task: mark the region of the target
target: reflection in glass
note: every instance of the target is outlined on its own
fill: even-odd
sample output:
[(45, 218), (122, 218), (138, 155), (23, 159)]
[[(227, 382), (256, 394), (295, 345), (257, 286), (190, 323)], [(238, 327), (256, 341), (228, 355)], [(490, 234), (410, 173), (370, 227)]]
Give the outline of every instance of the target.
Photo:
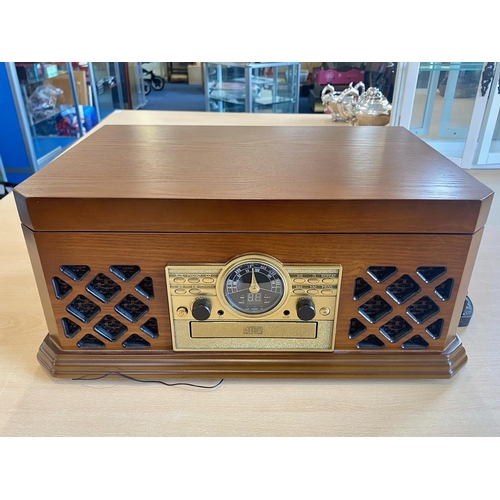
[(93, 66), (96, 90), (98, 104), (100, 112), (100, 116), (101, 120), (106, 117), (114, 111), (114, 109), (121, 107), (117, 105), (117, 87), (118, 83), (113, 70), (115, 70), (114, 63), (106, 62), (92, 62)]
[[(500, 164), (500, 112), (499, 110), (497, 117), (493, 130), (491, 138), (491, 142), (488, 149), (485, 157), (480, 153), (480, 159), (482, 164)], [(500, 97), (494, 96), (499, 100)]]
[(445, 141), (434, 147), (441, 151), (448, 148), (452, 150), (452, 156), (461, 156), (469, 128), (480, 82), (483, 62), (458, 63), (450, 62), (421, 62), (420, 66), (411, 121), (410, 130), (427, 141)]
[(143, 78), (142, 67), (141, 63), (137, 62), (128, 62), (127, 65), (128, 80), (130, 91), (131, 105), (131, 109), (139, 109), (143, 107), (146, 103), (144, 92), (144, 85)]
[[(67, 63), (38, 62), (40, 63), (14, 63), (25, 107), (34, 149), (39, 166), (45, 164), (59, 154), (80, 136), (80, 131), (73, 96), (69, 69)], [(76, 87), (77, 94), (82, 85), (82, 75), (74, 72), (75, 86), (79, 81), (80, 87)], [(83, 91), (86, 90), (85, 76), (83, 74)]]
[(298, 63), (205, 63), (206, 107), (206, 111), (233, 112), (273, 113), (294, 113), (298, 111), (298, 91), (300, 67)]

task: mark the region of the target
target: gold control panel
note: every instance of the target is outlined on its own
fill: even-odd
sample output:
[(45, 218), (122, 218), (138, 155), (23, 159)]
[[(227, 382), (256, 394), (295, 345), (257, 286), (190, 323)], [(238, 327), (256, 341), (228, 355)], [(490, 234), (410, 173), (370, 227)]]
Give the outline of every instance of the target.
[(337, 298), (340, 287), (342, 267), (335, 264), (284, 264), (269, 255), (255, 253), (238, 256), (224, 264), (170, 264), (166, 266), (166, 278), (170, 312), (173, 347), (175, 351), (197, 351), (206, 350), (229, 351), (305, 351), (332, 352), (334, 345), (338, 302)]

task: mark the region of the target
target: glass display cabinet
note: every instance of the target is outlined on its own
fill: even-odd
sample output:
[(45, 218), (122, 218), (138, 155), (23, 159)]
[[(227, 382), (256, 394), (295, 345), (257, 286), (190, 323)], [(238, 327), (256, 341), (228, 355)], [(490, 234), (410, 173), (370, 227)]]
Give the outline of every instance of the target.
[(297, 113), (299, 105), (300, 62), (268, 62), (264, 63), (234, 62), (205, 62), (204, 67), (205, 111), (228, 112), (273, 113)]
[(140, 62), (93, 62), (93, 79), (95, 82), (98, 108), (101, 120), (117, 109), (141, 109), (146, 103), (142, 70), (142, 66)]
[(137, 110), (143, 107), (146, 103), (144, 82), (143, 77), (142, 64), (139, 62), (127, 62), (125, 65), (125, 72), (127, 79), (128, 94), (130, 98), (128, 102), (128, 108)]
[(54, 159), (116, 109), (138, 109), (146, 104), (141, 64), (140, 62), (6, 62), (0, 64), (0, 150), (9, 182), (21, 182)]
[(401, 71), (398, 70), (399, 89), (396, 95), (390, 124), (403, 126), (420, 137), (431, 146), (463, 168), (481, 168), (492, 167), (497, 168), (500, 164), (500, 62), (418, 62), (416, 63), (400, 63)]
[(81, 137), (92, 129), (99, 121), (99, 108), (96, 102), (96, 93), (92, 63), (64, 62), (9, 62), (0, 64), (0, 91), (3, 97), (1, 105), (0, 128), (4, 137), (0, 144), (9, 181), (20, 182), (50, 162)]
[[(71, 63), (50, 62), (20, 63), (8, 63), (13, 86), (14, 93), (18, 94), (18, 98), (24, 123), (31, 141), (38, 169), (49, 162), (96, 124), (95, 109), (89, 105), (89, 93), (87, 87), (86, 72), (79, 69), (74, 69)], [(84, 121), (87, 114), (88, 120)]]
[(95, 83), (96, 93), (97, 108), (100, 120), (104, 119), (116, 109), (124, 109), (124, 101), (118, 62), (93, 62), (90, 67), (92, 68), (92, 77)]

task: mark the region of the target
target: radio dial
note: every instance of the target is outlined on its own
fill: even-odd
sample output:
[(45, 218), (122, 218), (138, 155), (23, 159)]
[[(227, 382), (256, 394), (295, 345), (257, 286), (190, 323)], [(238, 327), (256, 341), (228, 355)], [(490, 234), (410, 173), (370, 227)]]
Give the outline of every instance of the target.
[(304, 299), (299, 300), (297, 304), (297, 314), (300, 319), (305, 321), (312, 320), (315, 316), (316, 313), (314, 304), (312, 300), (307, 298), (302, 298)]
[(211, 305), (209, 300), (205, 299), (197, 299), (194, 303), (192, 309), (192, 314), (195, 319), (202, 321), (206, 320), (210, 317), (211, 311)]

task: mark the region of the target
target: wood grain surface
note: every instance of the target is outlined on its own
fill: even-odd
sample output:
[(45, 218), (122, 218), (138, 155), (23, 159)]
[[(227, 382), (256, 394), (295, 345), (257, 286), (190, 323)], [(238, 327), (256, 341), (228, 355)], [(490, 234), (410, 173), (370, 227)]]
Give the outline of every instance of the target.
[(375, 355), (365, 351), (336, 351), (330, 355), (302, 355), (295, 353), (264, 353), (258, 357), (251, 353), (216, 353), (212, 352), (194, 353), (163, 351), (136, 351), (133, 355), (131, 352), (106, 350), (98, 352), (90, 350), (83, 354), (68, 350), (62, 350), (48, 334), (40, 347), (37, 358), (50, 376), (70, 378), (93, 378), (110, 374), (111, 378), (117, 378), (121, 374), (143, 380), (152, 380), (177, 378), (190, 380), (197, 377), (217, 377), (225, 380), (237, 378), (265, 378), (303, 379), (307, 378), (364, 379), (369, 378), (398, 379), (414, 378), (449, 379), (457, 375), (467, 362), (466, 351), (457, 335), (444, 352), (415, 352), (389, 351)]
[[(413, 335), (420, 335), (429, 342), (428, 351), (442, 351), (455, 336), (470, 277), (464, 281), (459, 301), (456, 300), (462, 285), (462, 275), (473, 236), (466, 235), (336, 235), (264, 234), (257, 236), (244, 233), (222, 234), (74, 233), (32, 232), (26, 229), (29, 247), (37, 248), (38, 255), (33, 251), (35, 266), (39, 255), (43, 272), (38, 277), (50, 333), (63, 349), (77, 349), (77, 343), (105, 315), (119, 316), (114, 310), (115, 305), (130, 293), (139, 298), (149, 307), (148, 313), (135, 325), (123, 320), (129, 327), (129, 334), (142, 335), (151, 345), (151, 350), (172, 349), (165, 276), (165, 266), (171, 264), (224, 263), (249, 251), (271, 255), (285, 264), (339, 264), (343, 266), (335, 349), (357, 350), (356, 343), (372, 333), (385, 340), (379, 333), (379, 328), (388, 320), (397, 315), (407, 318), (413, 329), (411, 333), (393, 343), (386, 340), (384, 350), (401, 351), (401, 345)], [(122, 289), (111, 302), (104, 305), (84, 288), (94, 277), (102, 273), (116, 280)], [(421, 287), (419, 293), (401, 305), (390, 299), (385, 289), (393, 281), (407, 274)], [(358, 313), (358, 307), (376, 294), (384, 297), (393, 310), (385, 318), (372, 325)], [(67, 305), (81, 294), (100, 306), (101, 312), (88, 324), (81, 323), (66, 311)], [(408, 306), (424, 296), (430, 297), (440, 309), (438, 313), (419, 325), (409, 319), (405, 311)], [(108, 270), (115, 263), (126, 263), (140, 266), (141, 272), (132, 280), (124, 284)], [(80, 282), (74, 283), (60, 271), (60, 267), (69, 264), (88, 265), (92, 271)], [(368, 275), (367, 267), (380, 265), (395, 266), (398, 270), (393, 277), (379, 284)], [(444, 266), (447, 273), (428, 285), (415, 273), (419, 266)], [(155, 298), (147, 301), (133, 289), (146, 276), (152, 277), (155, 289)], [(139, 325), (150, 317), (157, 318), (160, 336), (153, 340), (140, 332)], [(82, 327), (81, 331), (71, 339), (67, 339), (62, 332), (61, 319), (68, 316)], [(56, 298), (52, 284), (54, 276), (72, 285), (72, 290), (62, 301)], [(353, 299), (355, 280), (360, 276), (372, 286), (372, 291), (359, 301)], [(434, 291), (435, 287), (449, 278), (453, 279), (454, 283), (449, 300), (441, 301)], [(348, 338), (350, 318), (358, 318), (367, 328), (366, 333), (353, 339)], [(433, 340), (425, 332), (425, 328), (439, 318), (445, 320), (440, 339)], [(120, 342), (106, 342), (104, 349), (121, 349)], [(301, 359), (319, 355), (312, 353), (295, 354), (294, 358)], [(258, 353), (257, 359), (266, 354)], [(321, 358), (332, 354), (324, 353)]]
[[(497, 380), (500, 367), (500, 337), (498, 333), (498, 299), (500, 292), (500, 269), (497, 262), (500, 249), (500, 201), (495, 200), (484, 234), (469, 289), (475, 308), (475, 313), (469, 326), (459, 331), (468, 352), (469, 362), (458, 376), (449, 381), (429, 380), (229, 380), (213, 391), (182, 387), (173, 388), (124, 380), (77, 381), (50, 378), (35, 359), (47, 328), (12, 195), (0, 202), (0, 435), (7, 436), (352, 436), (498, 436), (500, 432), (500, 387)], [(472, 171), (472, 175), (496, 190), (500, 189), (500, 171)], [(205, 379), (198, 381), (206, 384), (217, 381)]]
[(53, 230), (178, 231), (239, 231), (243, 225), (246, 231), (353, 232), (435, 232), (472, 233), (485, 223), (479, 217), (483, 203), (489, 207), (493, 195), (490, 190), (404, 128), (396, 127), (285, 127), (149, 126), (110, 125), (102, 127), (16, 188), (22, 217), (26, 225), (36, 230)]
[(491, 191), (403, 127), (288, 127), (146, 126), (121, 126), (107, 125), (30, 177), (16, 190), (28, 197), (176, 199), (287, 200), (344, 200), (435, 199), (480, 200), (489, 195)]

